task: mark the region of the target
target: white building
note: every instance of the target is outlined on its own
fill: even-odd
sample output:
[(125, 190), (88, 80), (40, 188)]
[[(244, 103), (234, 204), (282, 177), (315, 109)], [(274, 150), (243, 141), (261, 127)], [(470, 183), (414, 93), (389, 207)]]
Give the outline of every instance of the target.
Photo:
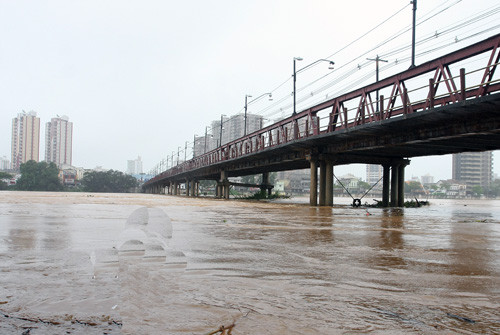
[(366, 181), (371, 185), (373, 185), (377, 183), (383, 176), (383, 166), (381, 165), (377, 165), (370, 164), (366, 165)]
[(434, 177), (429, 174), (425, 174), (427, 175), (421, 176), (421, 180), (422, 184), (426, 185), (433, 184), (434, 182)]
[(0, 170), (10, 170), (11, 166), (10, 162), (6, 156), (2, 156), (4, 157), (0, 157)]
[(45, 161), (54, 163), (58, 166), (67, 165), (72, 166), (72, 140), (73, 124), (69, 120), (67, 116), (55, 117), (57, 118), (52, 118), (50, 122), (46, 123), (45, 139)]
[(134, 174), (139, 174), (143, 173), (143, 166), (142, 161), (140, 156), (138, 156), (138, 158), (134, 160), (128, 160), (127, 163), (127, 174), (136, 175)]

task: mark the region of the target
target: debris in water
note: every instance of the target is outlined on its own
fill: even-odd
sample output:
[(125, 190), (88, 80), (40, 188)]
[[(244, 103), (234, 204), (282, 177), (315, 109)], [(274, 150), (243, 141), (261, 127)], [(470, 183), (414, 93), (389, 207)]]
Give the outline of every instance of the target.
[(477, 322), (473, 320), (466, 317), (464, 317), (456, 315), (449, 313), (447, 313), (447, 317), (448, 316), (455, 319), (465, 322), (473, 324)]
[(219, 327), (220, 328), (212, 332), (205, 334), (208, 335), (213, 335), (217, 334), (224, 335), (231, 335), (233, 327), (236, 325), (234, 323), (226, 327), (223, 325)]

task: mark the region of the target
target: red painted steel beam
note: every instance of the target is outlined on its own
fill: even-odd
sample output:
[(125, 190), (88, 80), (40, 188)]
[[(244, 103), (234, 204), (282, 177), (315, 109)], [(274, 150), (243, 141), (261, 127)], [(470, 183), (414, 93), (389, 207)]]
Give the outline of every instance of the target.
[(413, 68), (387, 78), (383, 79), (376, 83), (371, 84), (360, 89), (355, 90), (322, 103), (305, 110), (297, 115), (298, 116), (305, 112), (314, 113), (333, 106), (336, 100), (343, 101), (347, 101), (360, 96), (363, 92), (373, 92), (390, 86), (399, 81), (399, 82), (407, 80), (435, 70), (441, 65), (449, 65), (480, 54), (499, 46), (500, 42), (500, 34), (497, 35), (477, 43), (438, 58), (427, 62)]

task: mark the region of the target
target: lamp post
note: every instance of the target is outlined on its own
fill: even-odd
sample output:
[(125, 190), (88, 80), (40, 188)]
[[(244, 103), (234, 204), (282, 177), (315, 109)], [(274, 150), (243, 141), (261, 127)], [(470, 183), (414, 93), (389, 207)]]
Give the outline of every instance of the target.
[[(366, 58), (368, 59), (366, 60), (375, 61), (376, 63), (376, 82), (380, 81), (379, 80), (379, 61), (388, 63), (388, 60), (384, 60), (382, 59), (377, 55), (375, 59)], [(379, 110), (379, 91), (377, 88), (376, 95), (376, 111), (378, 114)]]
[(186, 140), (185, 145), (185, 157), (184, 162), (188, 161), (187, 160), (187, 146), (188, 142)]
[(319, 62), (327, 62), (330, 64), (329, 69), (333, 69), (334, 62), (326, 59), (320, 59), (298, 70), (296, 70), (296, 61), (301, 61), (304, 59), (300, 57), (294, 57), (293, 60), (293, 115), (296, 115), (296, 75), (300, 72), (306, 69)]
[(223, 117), (226, 115), (222, 114), (221, 117), (220, 133), (219, 144), (219, 146), (222, 146), (222, 140), (223, 124)]
[(417, 0), (412, 0), (411, 3), (412, 5), (413, 3), (413, 13), (412, 32), (412, 59), (410, 68), (414, 68), (415, 66), (415, 32), (416, 20)]
[(253, 97), (250, 95), (245, 95), (245, 99), (244, 116), (244, 136), (246, 136), (247, 128), (247, 101), (248, 97)]
[(249, 97), (253, 97), (250, 95), (246, 95), (245, 98), (244, 117), (244, 136), (246, 135), (247, 131), (247, 109), (248, 105), (254, 102), (267, 95), (269, 96), (269, 99), (271, 102), (272, 98), (272, 93), (270, 92), (266, 93), (265, 93), (252, 100), (248, 102), (247, 99)]
[(293, 60), (293, 115), (297, 114), (296, 113), (296, 72), (296, 61), (301, 61), (304, 59), (300, 57), (294, 57)]
[(196, 134), (194, 134), (193, 145), (193, 158), (197, 157), (196, 156)]
[(177, 159), (177, 165), (179, 165), (179, 158), (180, 148), (182, 147), (178, 146)]
[(204, 153), (206, 153), (207, 147), (207, 132), (208, 126), (206, 126), (205, 133), (205, 139), (204, 137), (205, 142), (204, 147)]

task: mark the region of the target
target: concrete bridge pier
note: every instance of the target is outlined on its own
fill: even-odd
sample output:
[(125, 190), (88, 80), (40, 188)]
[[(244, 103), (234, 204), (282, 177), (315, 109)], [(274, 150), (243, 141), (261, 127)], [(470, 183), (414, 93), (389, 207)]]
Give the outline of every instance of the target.
[(383, 179), (382, 200), (382, 206), (384, 207), (388, 207), (389, 205), (389, 201), (390, 181), (390, 165), (385, 164), (387, 165), (383, 165)]
[(178, 182), (174, 182), (173, 187), (173, 195), (178, 195), (178, 186), (179, 186)]
[(189, 197), (190, 195), (191, 190), (190, 186), (191, 184), (189, 179), (186, 179), (185, 184), (186, 193), (186, 197)]
[(318, 177), (318, 173), (317, 169), (318, 165), (317, 161), (315, 158), (311, 158), (310, 161), (310, 205), (313, 206), (317, 206), (318, 202), (317, 201), (317, 195)]
[[(397, 163), (392, 165), (390, 185), (391, 185), (390, 196), (390, 207), (404, 207), (404, 202), (405, 170), (406, 165), (408, 165), (408, 161)], [(385, 187), (389, 182), (385, 180), (388, 178), (388, 171), (386, 174), (386, 169), (384, 166), (384, 180), (383, 201), (383, 205), (385, 204), (384, 201), (388, 202), (386, 193), (388, 192)]]
[(319, 200), (318, 202), (319, 206), (325, 206), (326, 202), (326, 163), (324, 160), (320, 160), (319, 165), (319, 169), (320, 173), (319, 178)]
[(218, 197), (221, 197), (225, 199), (229, 199), (229, 195), (230, 185), (227, 175), (226, 171), (222, 170), (221, 172), (221, 176), (217, 186), (218, 190)]
[(266, 172), (262, 174), (262, 180), (261, 185), (260, 187), (261, 191), (265, 191), (267, 188), (267, 193), (269, 197), (272, 193), (272, 188), (270, 185), (269, 178), (269, 174), (270, 173)]
[(190, 192), (191, 197), (195, 197), (196, 195), (196, 182), (194, 179), (190, 181), (190, 185), (191, 193)]
[(328, 206), (333, 206), (333, 162), (329, 160), (326, 161), (325, 170), (325, 198), (326, 196), (325, 205)]
[[(317, 159), (311, 159), (310, 162), (311, 171), (310, 204), (312, 206), (333, 206), (333, 161), (326, 159), (315, 160)], [(319, 167), (319, 200), (317, 190), (318, 186), (318, 165)]]
[(397, 207), (398, 203), (398, 198), (399, 194), (398, 189), (398, 182), (399, 178), (398, 173), (399, 175), (399, 166), (397, 165), (392, 165), (391, 176), (391, 189), (390, 194), (391, 192), (390, 205), (392, 207)]
[(398, 167), (398, 197), (397, 206), (399, 207), (403, 207), (404, 205), (404, 196), (405, 176), (405, 170), (406, 164), (401, 163)]

